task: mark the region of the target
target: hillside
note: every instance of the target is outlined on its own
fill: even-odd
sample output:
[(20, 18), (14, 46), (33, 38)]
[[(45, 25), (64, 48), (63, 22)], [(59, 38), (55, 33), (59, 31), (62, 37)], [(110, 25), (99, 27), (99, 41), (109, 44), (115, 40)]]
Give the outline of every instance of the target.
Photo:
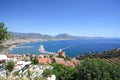
[(111, 50), (100, 52), (102, 53), (97, 53), (87, 54), (83, 56), (80, 56), (76, 57), (76, 59), (81, 60), (83, 60), (87, 58), (99, 58), (104, 60), (110, 63), (111, 63), (119, 64), (120, 62), (120, 48), (112, 50)]
[(43, 35), (39, 33), (25, 33), (13, 32), (9, 32), (11, 36), (15, 37), (26, 38), (36, 38), (49, 39), (77, 39), (81, 38), (81, 37), (69, 35), (70, 34), (64, 34), (66, 33), (62, 34), (59, 34), (55, 36), (53, 36), (46, 34)]

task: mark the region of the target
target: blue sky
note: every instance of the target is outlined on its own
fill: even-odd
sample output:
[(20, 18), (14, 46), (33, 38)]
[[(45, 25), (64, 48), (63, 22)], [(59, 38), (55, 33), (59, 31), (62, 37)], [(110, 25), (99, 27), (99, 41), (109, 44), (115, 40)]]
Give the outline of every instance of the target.
[(9, 31), (20, 32), (30, 33), (31, 32), (45, 34), (54, 35), (64, 33), (66, 33), (77, 36), (84, 36), (97, 37), (95, 36), (102, 37), (120, 37), (120, 0), (0, 0), (0, 22), (4, 22), (6, 25), (7, 28), (8, 26)]

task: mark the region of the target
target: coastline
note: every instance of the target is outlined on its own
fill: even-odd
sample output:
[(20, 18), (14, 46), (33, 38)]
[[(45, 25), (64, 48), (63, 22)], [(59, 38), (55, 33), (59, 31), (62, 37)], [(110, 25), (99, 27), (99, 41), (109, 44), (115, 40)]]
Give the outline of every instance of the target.
[[(26, 47), (27, 47), (27, 44), (32, 43), (41, 42), (39, 43), (44, 42), (52, 42), (52, 44), (53, 44), (60, 41), (63, 42), (65, 41), (66, 42), (65, 40), (71, 41), (72, 40), (76, 40), (74, 39), (61, 39), (57, 40), (59, 39), (55, 40), (56, 39), (52, 40), (47, 40), (41, 41), (37, 41), (23, 42), (25, 43), (21, 42), (23, 43), (18, 43), (10, 45), (10, 46), (2, 51), (3, 54), (14, 54), (14, 53), (14, 50), (13, 52), (8, 49), (12, 49), (16, 47), (16, 48), (20, 48), (23, 47), (21, 48)], [(73, 57), (82, 56), (84, 55), (80, 55), (75, 53), (70, 53), (71, 54), (66, 54), (67, 56), (75, 58)], [(93, 52), (98, 53), (99, 53), (99, 54), (105, 51), (114, 50), (114, 49), (118, 49), (119, 47), (118, 48), (106, 49), (102, 51), (94, 51), (92, 52), (95, 53)], [(37, 51), (29, 51), (31, 52), (27, 52), (33, 55), (36, 54), (38, 54)], [(18, 53), (21, 52), (20, 55), (23, 54), (28, 54), (26, 52), (22, 52), (18, 50), (18, 52), (16, 53), (15, 54), (20, 54)], [(20, 44), (24, 44), (26, 45), (21, 45), (21, 47), (20, 46), (16, 46)], [(47, 48), (46, 51), (48, 52), (43, 52), (46, 53), (51, 53), (49, 52), (50, 50), (47, 51)], [(91, 54), (92, 50), (91, 51), (87, 51), (89, 54), (90, 52)], [(69, 53), (69, 51), (72, 51), (70, 50), (67, 52), (66, 50), (66, 53)], [(85, 52), (86, 54), (85, 50), (84, 52), (80, 52), (83, 54)], [(64, 48), (68, 48), (70, 47), (66, 47)], [(55, 52), (57, 51), (53, 51), (53, 53)], [(40, 46), (40, 45), (41, 44), (37, 45)], [(57, 48), (60, 49), (62, 48)], [(78, 51), (77, 53), (79, 53)], [(54, 41), (55, 41), (55, 42), (54, 43)], [(86, 44), (86, 41), (85, 42)], [(34, 47), (34, 46), (33, 45), (33, 47)], [(82, 51), (82, 48), (81, 49)], [(29, 48), (29, 50), (30, 50), (30, 49)], [(77, 51), (77, 50), (76, 49), (76, 51)], [(1, 52), (0, 51), (0, 53), (1, 53)]]
[[(64, 40), (74, 40), (74, 39), (51, 39), (51, 40), (47, 40), (47, 39), (38, 39), (36, 40), (36, 39), (32, 39), (32, 41), (29, 40), (28, 42), (27, 40), (24, 40), (24, 42), (19, 42), (19, 40), (17, 40), (17, 42), (14, 43), (12, 42), (12, 43), (7, 43), (7, 48), (6, 49), (5, 48), (2, 51), (0, 51), (0, 54), (13, 54), (9, 52), (18, 45), (20, 44), (32, 43), (32, 42), (46, 42), (46, 41), (64, 41)], [(13, 44), (12, 43), (13, 43)]]
[[(118, 44), (115, 43), (115, 45), (113, 47), (110, 47), (108, 48), (108, 47), (103, 47), (105, 44), (108, 45), (108, 39), (107, 40), (102, 39), (102, 40), (98, 40), (97, 41), (93, 39), (89, 41), (89, 39), (88, 40), (85, 40), (83, 39), (82, 41), (80, 39), (51, 39), (51, 40), (50, 39), (49, 40), (47, 39), (46, 40), (45, 39), (40, 41), (25, 41), (25, 42), (22, 42), (22, 43), (20, 42), (20, 43), (16, 43), (16, 44), (11, 45), (7, 49), (4, 49), (3, 53), (5, 54), (5, 53), (15, 53), (11, 51), (8, 51), (9, 48), (11, 48), (11, 46), (12, 46), (13, 49), (15, 46), (12, 45), (17, 45), (17, 47), (16, 48), (19, 48), (19, 46), (18, 46), (19, 44), (25, 44), (26, 45), (25, 47), (27, 46), (27, 44), (29, 44), (29, 43), (33, 43), (33, 44), (37, 42), (40, 42), (41, 43), (41, 42), (45, 42), (46, 43), (46, 42), (52, 42), (52, 44), (51, 45), (55, 43), (56, 44), (56, 42), (59, 43), (59, 41), (60, 41), (64, 43), (63, 45), (66, 44), (66, 43), (64, 43), (64, 41), (66, 42), (67, 40), (69, 43), (67, 43), (68, 45), (69, 43), (73, 45), (75, 44), (75, 45), (79, 45), (80, 48), (79, 49), (77, 47), (76, 50), (74, 50), (74, 52), (70, 52), (70, 50), (69, 51), (68, 50), (66, 51), (67, 55), (75, 57), (74, 56), (78, 56), (78, 53), (84, 53), (84, 52), (88, 52), (88, 53), (95, 52), (99, 53), (107, 50), (113, 50), (113, 49), (116, 49), (120, 47), (120, 45), (119, 45), (120, 43), (118, 42)], [(88, 41), (88, 43), (90, 42), (90, 45), (87, 46), (88, 47), (87, 49), (89, 48), (89, 50), (84, 50), (84, 47), (83, 48), (81, 44), (84, 44), (86, 46), (86, 43)], [(31, 51), (29, 48), (30, 51), (27, 52), (33, 54), (35, 53), (36, 54), (40, 53), (38, 51)], [(111, 43), (112, 43), (112, 46), (114, 42), (116, 42), (116, 39), (115, 40), (110, 40), (110, 42), (109, 45), (111, 45)], [(20, 51), (20, 55), (22, 52), (23, 54), (26, 53), (26, 52), (23, 51)], [(97, 47), (93, 47), (97, 45), (99, 49), (96, 49)], [(16, 54), (19, 53), (19, 51), (15, 52)], [(61, 48), (60, 46), (57, 50)], [(40, 46), (40, 43), (37, 48)], [(119, 45), (119, 47), (115, 47)], [(74, 43), (74, 40), (75, 40), (75, 43)], [(76, 40), (79, 40), (79, 41), (76, 41)], [(95, 41), (95, 44), (94, 44), (94, 41)], [(24, 45), (21, 46), (24, 47)], [(72, 43), (70, 43), (72, 41)], [(74, 44), (72, 44), (73, 42)], [(66, 48), (67, 46), (65, 46)], [(50, 50), (48, 50), (49, 52)], [(68, 54), (69, 52), (70, 54)], [(105, 42), (102, 42), (105, 41)], [(97, 43), (100, 43), (100, 44)], [(83, 42), (83, 41), (85, 41)], [(60, 45), (62, 45), (60, 44)], [(101, 44), (101, 46), (100, 45)], [(93, 46), (93, 45), (95, 45)], [(55, 51), (55, 52), (57, 52)], [(117, 40), (118, 41), (118, 40)], [(80, 42), (79, 42), (80, 41)], [(112, 41), (112, 42), (111, 42)], [(50, 46), (49, 46), (50, 47)], [(47, 49), (46, 49), (47, 50)], [(54, 52), (54, 51), (53, 51)], [(24, 52), (24, 53), (23, 53)]]

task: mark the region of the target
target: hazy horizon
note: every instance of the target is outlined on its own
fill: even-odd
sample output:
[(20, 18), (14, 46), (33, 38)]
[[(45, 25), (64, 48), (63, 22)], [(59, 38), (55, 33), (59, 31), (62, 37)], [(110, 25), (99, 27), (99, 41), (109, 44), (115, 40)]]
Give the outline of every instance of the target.
[(77, 35), (78, 36), (66, 33), (60, 33), (53, 35), (49, 34), (45, 34), (33, 32), (16, 32), (10, 31), (8, 32), (18, 33), (29, 34), (33, 33), (31, 34), (35, 34), (48, 35), (53, 37), (57, 37), (56, 36), (65, 34), (75, 37), (84, 37), (93, 38), (91, 37), (96, 38), (105, 38), (108, 39), (106, 38), (110, 39), (108, 38), (113, 39), (120, 39), (120, 37), (108, 37), (96, 36), (89, 36)]
[(78, 36), (97, 37), (113, 37), (120, 38), (120, 31), (119, 33), (120, 27), (120, 4), (119, 6), (120, 0), (1, 0), (1, 4), (2, 2), (0, 9), (1, 10), (0, 15), (0, 22), (4, 22), (9, 31), (15, 32), (28, 33), (33, 33), (48, 34), (54, 36), (58, 34), (66, 33), (71, 35)]

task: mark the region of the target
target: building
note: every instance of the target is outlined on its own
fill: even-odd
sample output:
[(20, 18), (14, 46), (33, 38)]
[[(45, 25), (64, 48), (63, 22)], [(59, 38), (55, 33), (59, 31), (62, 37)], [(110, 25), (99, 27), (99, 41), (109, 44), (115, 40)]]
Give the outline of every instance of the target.
[(9, 59), (6, 55), (1, 54), (0, 57), (0, 63), (3, 63)]
[(51, 61), (51, 58), (47, 57), (39, 57), (38, 60), (39, 63), (42, 64), (46, 64), (51, 63), (52, 59)]
[(78, 60), (65, 61), (64, 59), (60, 58), (55, 58), (55, 62), (58, 64), (62, 64), (66, 66), (74, 66), (80, 63), (79, 62)]
[(62, 57), (66, 57), (65, 52), (64, 51), (60, 49), (58, 52), (59, 56)]

